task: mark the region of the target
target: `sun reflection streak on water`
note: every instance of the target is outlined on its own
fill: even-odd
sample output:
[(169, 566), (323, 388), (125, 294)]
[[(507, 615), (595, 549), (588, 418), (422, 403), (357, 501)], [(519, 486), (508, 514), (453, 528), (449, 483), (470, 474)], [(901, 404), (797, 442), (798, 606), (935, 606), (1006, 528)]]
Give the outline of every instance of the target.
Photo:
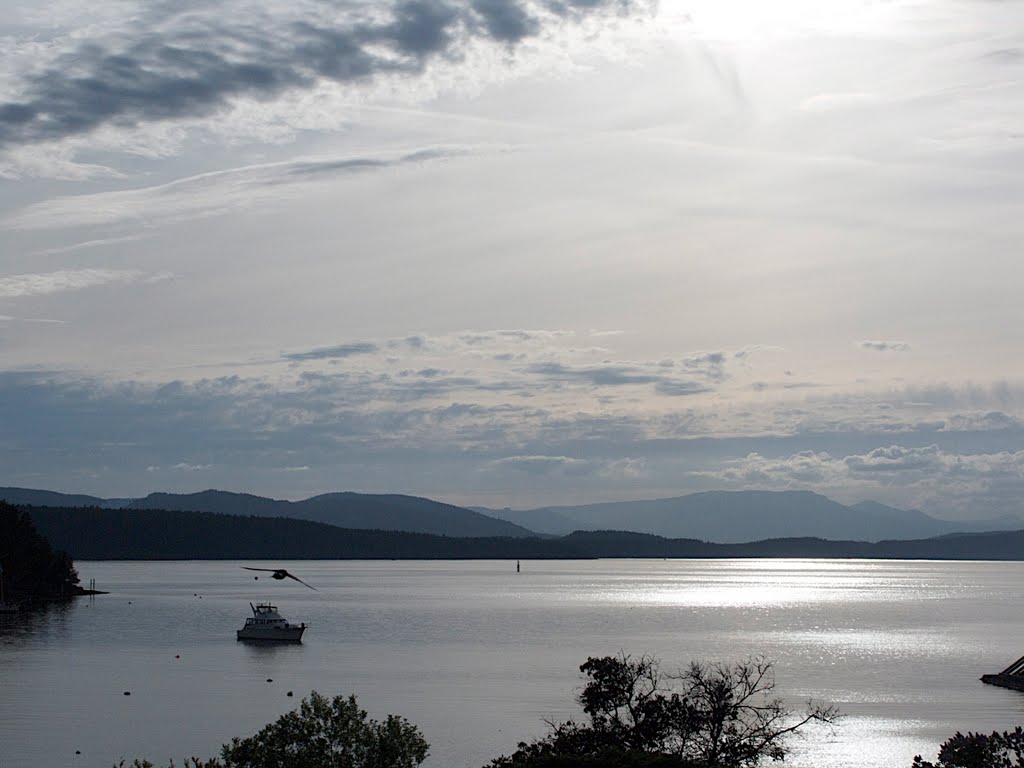
[(727, 561), (701, 561), (700, 566), (694, 566), (694, 561), (664, 561), (656, 576), (639, 580), (625, 573), (621, 580), (592, 585), (592, 591), (578, 591), (571, 599), (658, 606), (743, 608), (764, 608), (801, 605), (826, 605), (832, 603), (947, 599), (961, 590), (949, 586), (947, 574), (943, 591), (937, 592), (927, 578), (896, 575), (881, 562), (876, 570), (854, 561), (731, 560)]

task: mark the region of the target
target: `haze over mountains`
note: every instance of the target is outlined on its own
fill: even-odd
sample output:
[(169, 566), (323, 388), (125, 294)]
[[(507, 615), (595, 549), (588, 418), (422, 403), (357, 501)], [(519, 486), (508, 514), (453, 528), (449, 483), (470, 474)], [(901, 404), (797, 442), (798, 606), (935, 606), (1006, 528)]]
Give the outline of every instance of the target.
[(519, 510), (469, 509), (417, 497), (344, 492), (324, 494), (300, 501), (277, 500), (249, 494), (212, 490), (189, 494), (152, 493), (141, 499), (112, 499), (19, 488), (0, 488), (0, 499), (16, 505), (209, 512), (208, 513), (310, 520), (348, 529), (371, 529), (465, 537), (525, 537), (538, 534), (558, 537), (575, 531), (618, 530), (720, 543), (738, 543), (790, 537), (812, 537), (840, 541), (869, 541), (922, 539), (954, 533), (1024, 529), (1024, 521), (1013, 517), (984, 521), (944, 521), (915, 510), (901, 510), (871, 501), (847, 506), (812, 492), (701, 492), (673, 498)]
[(475, 508), (483, 513), (504, 519), (540, 533), (561, 535), (577, 530), (626, 530), (673, 538), (690, 538), (722, 543), (736, 543), (787, 537), (815, 537), (833, 540), (874, 541), (889, 539), (919, 539), (959, 532), (975, 532), (1024, 528), (1024, 520), (1012, 517), (983, 521), (948, 521), (935, 518), (916, 510), (903, 510), (870, 501), (847, 506), (809, 491), (749, 491), (727, 492), (718, 491), (696, 493), (673, 498), (540, 508), (522, 511)]

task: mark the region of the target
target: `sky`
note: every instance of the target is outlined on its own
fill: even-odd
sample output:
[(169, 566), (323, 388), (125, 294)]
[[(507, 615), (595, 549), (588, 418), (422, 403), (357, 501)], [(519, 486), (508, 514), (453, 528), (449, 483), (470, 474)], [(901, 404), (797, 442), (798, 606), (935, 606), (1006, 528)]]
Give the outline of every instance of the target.
[(342, 490), (415, 494), (458, 504), (514, 508), (673, 496), (704, 490), (812, 490), (846, 503), (869, 499), (958, 520), (1024, 513), (1024, 10), (1020, 0), (399, 0), (146, 0), (8, 0), (0, 6), (0, 484), (117, 497), (217, 488), (289, 499)]

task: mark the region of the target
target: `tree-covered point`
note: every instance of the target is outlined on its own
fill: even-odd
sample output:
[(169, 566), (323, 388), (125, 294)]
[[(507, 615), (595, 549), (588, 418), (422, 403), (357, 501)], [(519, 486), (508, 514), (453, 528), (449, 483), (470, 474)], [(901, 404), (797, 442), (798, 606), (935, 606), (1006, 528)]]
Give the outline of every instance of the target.
[(0, 501), (0, 572), (4, 600), (8, 602), (19, 602), (33, 600), (48, 600), (69, 597), (78, 592), (79, 578), (70, 556), (65, 551), (54, 551), (47, 540), (38, 532), (29, 513)]

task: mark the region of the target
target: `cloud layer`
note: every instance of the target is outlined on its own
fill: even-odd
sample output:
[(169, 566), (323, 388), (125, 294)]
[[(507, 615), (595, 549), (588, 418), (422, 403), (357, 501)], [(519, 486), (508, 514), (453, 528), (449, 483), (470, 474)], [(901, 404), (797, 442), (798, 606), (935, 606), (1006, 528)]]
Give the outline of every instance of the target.
[(157, 487), (187, 490), (195, 483), (297, 497), (328, 487), (417, 493), (469, 504), (498, 499), (521, 505), (667, 495), (707, 488), (813, 489), (847, 502), (873, 498), (899, 506), (917, 506), (947, 517), (971, 518), (1024, 511), (1023, 391), (1007, 387), (910, 389), (858, 395), (787, 394), (756, 405), (737, 397), (759, 373), (756, 363), (772, 358), (743, 349), (693, 353), (647, 362), (612, 362), (611, 350), (586, 344), (596, 338), (607, 344), (621, 336), (581, 336), (568, 331), (512, 329), (350, 341), (281, 353), (273, 375), (262, 373), (171, 381), (106, 380), (93, 376), (25, 372), (0, 374), (0, 447), (11, 484), (50, 485), (33, 478), (36, 456), (48, 456), (50, 465), (80, 491), (114, 483), (124, 495)]
[(812, 488), (849, 502), (866, 497), (963, 516), (1020, 509), (1019, 467), (1024, 398), (1020, 300), (1024, 158), (1017, 50), (1024, 49), (1020, 3), (842, 1), (820, 7), (797, 0), (764, 5), (706, 0), (657, 6), (644, 0), (322, 0), (88, 4), (15, 2), (0, 21), (0, 403), (3, 482), (113, 495), (218, 486), (288, 497), (347, 488), (414, 492), (463, 503), (538, 504), (671, 495), (715, 487)]
[[(241, 98), (265, 100), (292, 89), (309, 89), (322, 80), (344, 83), (366, 82), (379, 75), (410, 76), (421, 72), (434, 59), (457, 57), (470, 40), (479, 39), (512, 46), (541, 33), (546, 24), (590, 14), (628, 11), (630, 0), (551, 0), (543, 3), (518, 0), (469, 0), (461, 3), (436, 0), (403, 0), (389, 5), (300, 4), (297, 10), (314, 11), (283, 20), (260, 12), (261, 6), (204, 8), (189, 7), (137, 27), (148, 31), (126, 39), (90, 40), (60, 54), (53, 62), (27, 75), (0, 107), (0, 147), (58, 140), (88, 133), (107, 125), (129, 128), (146, 122), (205, 117)], [(249, 20), (231, 24), (229, 18)]]

